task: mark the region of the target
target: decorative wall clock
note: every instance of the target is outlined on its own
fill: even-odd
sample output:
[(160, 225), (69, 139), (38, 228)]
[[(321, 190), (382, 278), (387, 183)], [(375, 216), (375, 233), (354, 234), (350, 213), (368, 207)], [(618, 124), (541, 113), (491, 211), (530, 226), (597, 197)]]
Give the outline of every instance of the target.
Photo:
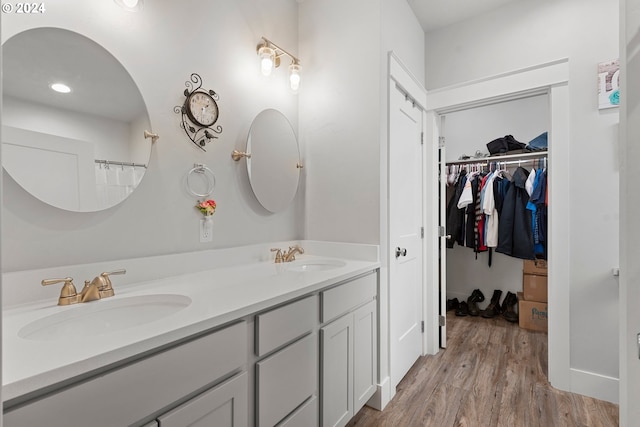
[(197, 73), (192, 73), (190, 80), (185, 82), (186, 89), (184, 91), (185, 101), (183, 105), (174, 107), (174, 111), (182, 116), (181, 126), (191, 141), (199, 148), (205, 152), (205, 145), (222, 133), (222, 125), (214, 126), (218, 119), (219, 115), (218, 103), (219, 97), (215, 91), (202, 89), (202, 79)]

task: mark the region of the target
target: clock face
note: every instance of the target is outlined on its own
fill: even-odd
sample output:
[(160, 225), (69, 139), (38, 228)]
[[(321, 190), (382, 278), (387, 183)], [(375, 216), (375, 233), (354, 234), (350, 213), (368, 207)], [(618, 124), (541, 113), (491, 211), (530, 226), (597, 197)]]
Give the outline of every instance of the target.
[(203, 92), (193, 92), (189, 97), (187, 101), (187, 112), (191, 120), (202, 126), (211, 126), (217, 121), (218, 115), (218, 108), (216, 103), (212, 97), (208, 94)]

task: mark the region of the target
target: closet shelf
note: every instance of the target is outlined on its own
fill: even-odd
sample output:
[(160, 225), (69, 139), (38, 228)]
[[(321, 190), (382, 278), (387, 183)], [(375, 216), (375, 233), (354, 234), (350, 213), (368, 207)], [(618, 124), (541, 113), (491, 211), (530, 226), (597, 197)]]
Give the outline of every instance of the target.
[(549, 151), (545, 150), (546, 151), (539, 151), (527, 153), (522, 153), (506, 155), (502, 155), (479, 158), (472, 158), (463, 160), (459, 160), (446, 162), (446, 165), (471, 164), (486, 163), (501, 162), (511, 160), (521, 160), (536, 159), (540, 158), (547, 157)]

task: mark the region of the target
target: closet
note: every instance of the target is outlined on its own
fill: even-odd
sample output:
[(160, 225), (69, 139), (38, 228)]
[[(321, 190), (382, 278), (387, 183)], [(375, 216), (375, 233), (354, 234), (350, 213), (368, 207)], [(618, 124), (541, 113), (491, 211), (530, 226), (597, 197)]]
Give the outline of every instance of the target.
[[(447, 170), (452, 173), (456, 173), (463, 169), (467, 171), (489, 172), (493, 168), (505, 169), (512, 174), (519, 166), (529, 171), (547, 166), (548, 159), (545, 153), (518, 153), (505, 156), (482, 157), (483, 153), (488, 156), (487, 143), (497, 138), (511, 135), (520, 142), (527, 143), (544, 132), (549, 132), (550, 116), (549, 96), (545, 94), (538, 95), (453, 111), (440, 115), (440, 133), (444, 138), (444, 156), (441, 155), (441, 166), (445, 172), (440, 175), (445, 180)], [(502, 290), (501, 303), (508, 292), (516, 293), (522, 292), (523, 280), (523, 259), (501, 253), (495, 250), (478, 252), (472, 248), (454, 243), (452, 248), (440, 248), (446, 252), (446, 274), (442, 275), (446, 281), (446, 299), (457, 298), (460, 302), (466, 301), (475, 289), (479, 289), (484, 295), (485, 300), (477, 305), (482, 309), (488, 305), (494, 290)], [(451, 185), (446, 187), (445, 193), (440, 195), (441, 215), (446, 215), (446, 207), (456, 188)], [(478, 322), (484, 321), (482, 317), (477, 317)], [(446, 343), (446, 336), (442, 341)]]

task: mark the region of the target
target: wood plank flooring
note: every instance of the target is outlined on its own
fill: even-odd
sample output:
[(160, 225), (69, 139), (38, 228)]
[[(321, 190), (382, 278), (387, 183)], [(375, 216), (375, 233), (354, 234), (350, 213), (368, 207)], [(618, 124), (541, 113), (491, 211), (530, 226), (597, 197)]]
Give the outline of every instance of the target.
[(396, 395), (382, 413), (366, 406), (349, 422), (348, 427), (387, 426), (407, 427), (420, 426), (449, 427), (618, 427), (618, 405), (583, 396), (554, 389), (547, 381), (547, 337), (546, 333), (526, 331), (501, 318), (485, 319), (478, 317), (457, 317), (450, 311), (447, 315), (448, 348), (433, 356), (426, 356), (419, 359), (398, 386)]

